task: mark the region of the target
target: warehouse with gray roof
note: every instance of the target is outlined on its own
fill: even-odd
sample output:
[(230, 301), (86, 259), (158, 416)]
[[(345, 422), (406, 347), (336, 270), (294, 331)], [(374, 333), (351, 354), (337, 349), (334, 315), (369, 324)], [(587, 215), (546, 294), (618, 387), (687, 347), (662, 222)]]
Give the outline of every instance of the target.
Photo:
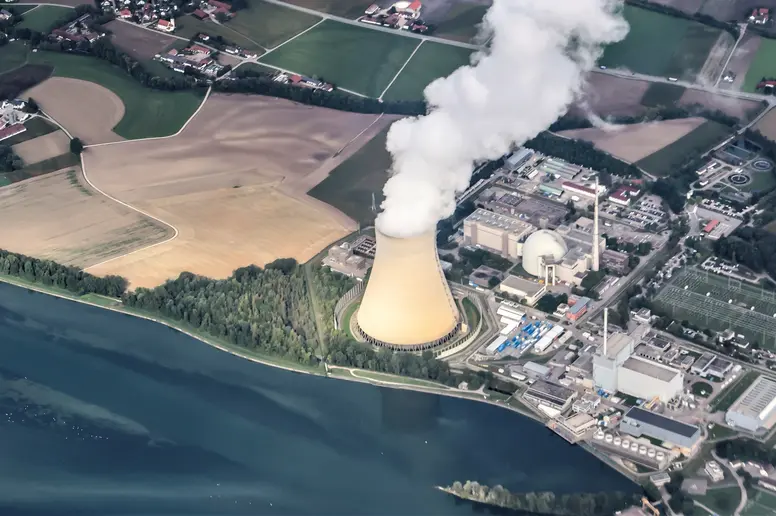
[(776, 382), (763, 376), (759, 376), (755, 381), (735, 402), (726, 413), (726, 423), (731, 426), (753, 432), (757, 432), (762, 429), (770, 429), (776, 421)]

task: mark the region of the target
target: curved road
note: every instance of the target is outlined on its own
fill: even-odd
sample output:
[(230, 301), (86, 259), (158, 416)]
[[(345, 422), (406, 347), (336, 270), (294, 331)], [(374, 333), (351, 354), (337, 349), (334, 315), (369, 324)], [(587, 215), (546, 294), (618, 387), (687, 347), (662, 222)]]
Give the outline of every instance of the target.
[(748, 495), (745, 487), (741, 479), (730, 465), (728, 461), (724, 459), (722, 459), (717, 455), (715, 450), (712, 450), (712, 457), (728, 470), (737, 483), (741, 492), (741, 499), (738, 506), (734, 512), (733, 516), (739, 516), (747, 504), (748, 500)]

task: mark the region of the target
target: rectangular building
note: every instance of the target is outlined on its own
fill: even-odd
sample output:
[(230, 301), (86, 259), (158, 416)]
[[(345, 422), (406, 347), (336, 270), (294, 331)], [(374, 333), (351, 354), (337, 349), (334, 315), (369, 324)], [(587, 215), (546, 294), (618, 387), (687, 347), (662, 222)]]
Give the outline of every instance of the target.
[(505, 166), (509, 171), (513, 172), (517, 171), (531, 159), (534, 155), (534, 151), (529, 149), (521, 148), (508, 157), (505, 161)]
[(518, 244), (535, 229), (531, 224), (517, 218), (506, 215), (496, 213), (480, 208), (465, 219), (463, 224), (464, 236), (464, 244), (469, 245), (477, 245), (498, 254), (503, 257), (515, 259), (519, 257), (519, 249)]
[(538, 405), (543, 405), (559, 412), (563, 412), (570, 407), (577, 395), (574, 390), (542, 380), (538, 380), (527, 389), (523, 396), (528, 400)]
[(627, 254), (612, 250), (606, 249), (601, 254), (602, 263), (607, 268), (621, 275), (625, 274), (630, 271), (629, 264), (629, 255)]
[(621, 432), (637, 437), (645, 436), (678, 446), (685, 455), (690, 455), (696, 450), (701, 440), (701, 430), (698, 426), (686, 424), (671, 418), (636, 407), (633, 407), (624, 415), (619, 427)]
[(500, 291), (516, 297), (524, 302), (529, 306), (533, 306), (546, 292), (546, 285), (533, 281), (524, 279), (513, 275), (508, 275), (499, 286)]
[(623, 363), (618, 372), (618, 390), (629, 395), (648, 400), (658, 396), (662, 402), (666, 402), (678, 394), (682, 392), (683, 386), (684, 374), (679, 370), (636, 356), (632, 356)]
[(618, 370), (623, 363), (629, 358), (633, 351), (635, 343), (634, 339), (627, 335), (622, 333), (615, 333), (609, 337), (605, 351), (602, 345), (597, 350), (593, 362), (593, 372), (594, 384), (596, 388), (612, 393), (618, 391)]
[(544, 160), (538, 167), (539, 173), (543, 175), (550, 175), (557, 179), (572, 180), (583, 170), (583, 167), (571, 164), (560, 159), (549, 157)]
[(755, 382), (739, 397), (726, 413), (726, 421), (728, 425), (755, 433), (762, 429), (770, 429), (776, 421), (776, 382), (763, 376), (759, 376)]
[(716, 356), (711, 353), (705, 352), (694, 363), (691, 368), (691, 372), (700, 375), (704, 375), (709, 367), (716, 358)]

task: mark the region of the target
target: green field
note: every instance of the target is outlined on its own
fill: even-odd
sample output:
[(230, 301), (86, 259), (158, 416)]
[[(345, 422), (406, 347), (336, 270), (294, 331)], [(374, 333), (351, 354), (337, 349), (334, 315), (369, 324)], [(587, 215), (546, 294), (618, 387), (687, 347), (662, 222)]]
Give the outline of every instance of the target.
[(340, 87), (348, 89), (367, 96), (378, 98), (420, 42), (416, 39), (327, 20), (313, 29), (274, 52), (266, 54), (258, 59), (262, 62), (290, 71), (311, 76), (317, 76)]
[(1, 74), (19, 67), (26, 63), (27, 58), (28, 48), (24, 42), (16, 41), (0, 46), (0, 74)]
[(363, 226), (371, 225), (374, 221), (375, 214), (371, 211), (372, 194), (374, 194), (378, 208), (383, 199), (382, 189), (388, 178), (387, 171), (391, 164), (391, 157), (385, 147), (388, 128), (386, 128), (350, 157), (331, 172), (327, 178), (307, 193), (313, 197), (329, 204), (340, 210)]
[(26, 121), (24, 124), (26, 131), (22, 133), (13, 136), (2, 141), (1, 145), (11, 146), (45, 135), (57, 130), (57, 127), (44, 118), (36, 116)]
[(776, 494), (762, 490), (756, 489), (754, 496), (750, 496), (747, 504), (741, 514), (743, 516), (776, 516)]
[(470, 42), (476, 35), (478, 30), (478, 26), (482, 21), (488, 7), (481, 5), (474, 5), (464, 2), (453, 6), (446, 14), (444, 19), (440, 20), (428, 20), (436, 25), (435, 29), (432, 34), (433, 36), (448, 39), (465, 42)]
[(7, 4), (4, 8), (14, 14), (19, 15), (38, 7), (37, 5), (14, 5), (8, 6)]
[(656, 76), (674, 77), (693, 80), (702, 68), (721, 31), (696, 22), (643, 9), (626, 4), (623, 11), (630, 26), (630, 31), (624, 40), (607, 47), (600, 61), (602, 66), (627, 68), (633, 72)]
[(226, 40), (247, 50), (251, 50), (260, 53), (263, 51), (262, 46), (248, 38), (224, 25), (217, 24), (211, 21), (202, 21), (192, 16), (184, 16), (176, 19), (176, 26), (175, 35), (178, 36), (191, 39), (201, 33), (205, 33), (211, 36), (221, 36)]
[(666, 107), (675, 105), (686, 91), (685, 87), (664, 83), (651, 83), (645, 92), (640, 103), (646, 107), (657, 107), (661, 106)]
[[(272, 48), (307, 29), (320, 21), (320, 17), (259, 0), (248, 0), (248, 7), (238, 11), (236, 16), (224, 25), (228, 28), (233, 29), (266, 48)], [(228, 37), (225, 33), (223, 37)]]
[(72, 8), (59, 6), (43, 5), (23, 14), (23, 21), (16, 26), (19, 28), (26, 28), (46, 33), (54, 29), (57, 22), (62, 18), (72, 12)]
[(422, 100), (425, 87), (437, 78), (448, 76), (455, 70), (464, 65), (469, 64), (472, 51), (468, 49), (459, 47), (426, 41), (417, 51), (399, 76), (383, 96), (383, 100)]
[(688, 158), (704, 153), (731, 134), (731, 129), (717, 122), (707, 121), (689, 133), (656, 152), (638, 161), (636, 165), (648, 172), (657, 176), (669, 176), (687, 162)]
[(776, 293), (746, 282), (725, 277), (693, 268), (685, 267), (676, 274), (662, 289), (655, 298), (654, 302), (659, 308), (674, 319), (679, 321), (686, 320), (700, 327), (716, 331), (722, 331), (729, 328), (769, 349), (776, 349), (776, 320), (773, 316), (776, 312)]
[(195, 91), (164, 92), (143, 87), (122, 70), (104, 61), (94, 58), (54, 52), (40, 51), (29, 56), (28, 63), (48, 65), (54, 68), (53, 76), (68, 77), (89, 81), (104, 86), (120, 97), (125, 107), (125, 115), (113, 130), (122, 137), (130, 139), (165, 136), (176, 133), (197, 109), (202, 100), (201, 94)]
[(750, 65), (746, 74), (744, 83), (742, 86), (742, 91), (751, 92), (756, 92), (756, 86), (762, 78), (776, 78), (776, 40), (765, 38), (760, 38), (760, 44), (755, 56)]
[[(732, 515), (740, 502), (741, 498), (741, 492), (738, 486), (733, 486), (710, 489), (704, 495), (696, 495), (692, 497), (704, 505), (715, 511), (720, 515)], [(729, 472), (725, 471), (726, 475)]]

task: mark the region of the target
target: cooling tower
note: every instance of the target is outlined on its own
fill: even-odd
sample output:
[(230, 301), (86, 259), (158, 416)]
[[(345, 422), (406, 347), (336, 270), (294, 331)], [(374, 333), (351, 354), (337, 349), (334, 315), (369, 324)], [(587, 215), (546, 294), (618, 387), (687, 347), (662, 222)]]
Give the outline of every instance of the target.
[(430, 348), (447, 342), (455, 336), (460, 327), (460, 316), (438, 260), (434, 231), (408, 238), (396, 238), (377, 232), (375, 261), (357, 315), (358, 330), (367, 342), (399, 350), (416, 351)]

